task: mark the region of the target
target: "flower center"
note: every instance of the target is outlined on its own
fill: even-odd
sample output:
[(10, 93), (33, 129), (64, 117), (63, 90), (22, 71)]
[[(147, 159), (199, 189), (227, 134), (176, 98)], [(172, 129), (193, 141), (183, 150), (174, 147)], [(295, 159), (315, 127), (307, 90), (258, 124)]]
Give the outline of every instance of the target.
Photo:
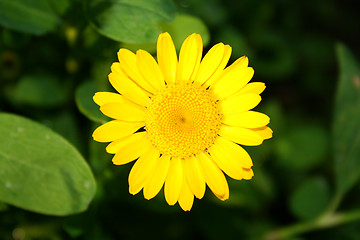
[(204, 151), (212, 145), (217, 135), (221, 122), (221, 117), (217, 107), (216, 101), (209, 91), (202, 87), (191, 83), (167, 84), (165, 88), (155, 93), (151, 100), (151, 102), (147, 109), (146, 120), (146, 129), (149, 138), (153, 145), (159, 150), (161, 154), (169, 155), (173, 157), (186, 158)]

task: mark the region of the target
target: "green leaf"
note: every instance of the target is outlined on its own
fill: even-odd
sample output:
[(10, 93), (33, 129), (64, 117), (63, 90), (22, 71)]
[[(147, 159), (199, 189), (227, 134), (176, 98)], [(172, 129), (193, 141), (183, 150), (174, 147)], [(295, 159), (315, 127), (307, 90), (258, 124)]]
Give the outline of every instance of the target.
[(328, 205), (330, 198), (329, 187), (326, 181), (321, 177), (315, 177), (308, 179), (299, 186), (294, 192), (291, 197), (290, 202), (290, 206), (292, 213), (300, 219), (312, 219), (316, 217), (320, 214), (324, 212)]
[[(202, 20), (193, 16), (185, 14), (175, 14), (175, 20), (169, 23), (162, 23), (162, 32), (169, 32), (174, 42), (176, 49), (179, 51), (183, 42), (187, 37), (193, 33), (197, 33), (200, 34), (203, 40), (203, 46), (207, 46), (210, 40), (209, 32), (206, 26)], [(145, 50), (151, 53), (156, 53), (156, 43), (152, 42), (153, 43), (139, 44), (134, 44), (124, 43), (121, 47), (128, 49), (135, 52), (139, 49)]]
[(80, 112), (84, 115), (89, 119), (95, 122), (104, 123), (110, 120), (109, 118), (104, 115), (100, 112), (99, 107), (93, 100), (93, 97), (96, 92), (100, 91), (96, 84), (92, 82), (85, 82), (78, 87), (75, 94), (75, 98), (77, 106)]
[(335, 161), (335, 168), (337, 189), (340, 194), (343, 194), (351, 188), (355, 183), (359, 181), (360, 175), (360, 67), (349, 50), (344, 45), (338, 44), (337, 47), (338, 58), (339, 60), (340, 76), (337, 91), (335, 106), (335, 112), (333, 126), (333, 146)]
[(122, 46), (120, 47), (125, 48), (133, 52), (135, 52), (140, 49), (144, 50), (154, 55), (156, 52), (156, 48), (157, 46), (155, 42), (151, 42), (151, 43), (138, 44), (124, 43), (120, 45)]
[(60, 0), (62, 1), (54, 0), (0, 0), (0, 24), (4, 26), (15, 30), (33, 34), (40, 35), (55, 29), (59, 25), (61, 21), (59, 14), (64, 13), (67, 8), (69, 4), (68, 0)]
[(60, 136), (44, 126), (25, 118), (11, 114), (4, 113), (0, 113), (0, 201), (28, 210), (44, 214), (63, 216), (80, 212), (86, 210), (95, 192), (96, 185), (91, 170), (83, 158), (75, 148)]
[(22, 104), (30, 106), (41, 107), (52, 107), (60, 105), (65, 102), (66, 98), (66, 94), (64, 89), (63, 89), (58, 81), (51, 76), (45, 75), (29, 75), (23, 77), (16, 86), (12, 95), (11, 94), (12, 101), (18, 104)]
[(202, 20), (193, 16), (185, 14), (177, 14), (174, 21), (170, 23), (164, 23), (163, 26), (163, 32), (169, 32), (172, 37), (172, 38), (177, 49), (179, 50), (183, 42), (186, 38), (187, 37), (193, 33), (197, 33), (200, 34), (203, 40), (203, 45), (206, 46), (209, 42), (210, 39), (209, 32), (206, 26)]
[(160, 22), (163, 21), (168, 22), (173, 20), (173, 15), (175, 12), (175, 7), (172, 0), (90, 0), (85, 0), (85, 12), (92, 24), (94, 25), (98, 32), (114, 40), (123, 42), (134, 43), (142, 43), (155, 42), (161, 30)]
[(61, 15), (64, 14), (70, 5), (70, 0), (48, 0), (48, 3), (49, 1), (52, 8), (53, 8), (55, 12)]
[(322, 162), (325, 158), (327, 153), (328, 145), (328, 134), (322, 125), (315, 124), (310, 124), (303, 126), (296, 126), (292, 129), (288, 130), (287, 134), (280, 139), (276, 142), (276, 149), (278, 153), (278, 163), (287, 168), (291, 169), (304, 170), (308, 170), (316, 166)]

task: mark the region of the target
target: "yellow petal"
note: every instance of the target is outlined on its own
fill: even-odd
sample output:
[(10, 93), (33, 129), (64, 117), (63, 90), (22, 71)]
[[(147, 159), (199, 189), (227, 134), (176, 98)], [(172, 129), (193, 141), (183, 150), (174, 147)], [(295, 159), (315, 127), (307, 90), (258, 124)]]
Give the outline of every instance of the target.
[(151, 93), (154, 93), (156, 89), (145, 79), (142, 77), (138, 69), (137, 60), (136, 56), (134, 53), (127, 49), (121, 48), (118, 52), (118, 58), (123, 70), (132, 81), (133, 81), (139, 86), (145, 90)]
[(264, 127), (250, 129), (252, 130), (256, 133), (260, 135), (263, 139), (268, 139), (272, 137), (272, 133), (273, 133), (272, 129), (266, 126)]
[(211, 86), (214, 83), (218, 80), (220, 76), (222, 76), (224, 68), (225, 68), (229, 60), (231, 55), (232, 49), (229, 45), (225, 45), (224, 48), (224, 53), (222, 57), (221, 61), (218, 67), (214, 73), (204, 84), (207, 87)]
[(165, 85), (164, 79), (159, 67), (159, 66), (153, 57), (146, 51), (142, 50), (138, 50), (136, 54), (137, 64), (139, 70), (143, 78), (147, 80), (155, 89), (160, 89), (164, 87)]
[(177, 62), (177, 57), (176, 50), (174, 44), (170, 35), (166, 32), (159, 35), (157, 43), (157, 57), (158, 63), (164, 77), (164, 78), (167, 83), (175, 83), (176, 71), (178, 60)]
[(191, 190), (198, 199), (200, 199), (204, 196), (206, 187), (205, 181), (202, 170), (197, 159), (194, 156), (193, 158), (189, 158), (184, 160), (184, 170), (186, 174), (187, 181)]
[(227, 139), (242, 145), (249, 146), (256, 146), (262, 144), (263, 140), (263, 138), (252, 130), (246, 128), (231, 126), (222, 125), (220, 129), (218, 134), (223, 137)]
[(216, 163), (226, 174), (232, 178), (239, 180), (244, 178), (243, 172), (244, 172), (243, 168), (245, 167), (250, 168), (252, 165), (252, 161), (248, 153), (240, 146), (232, 142), (221, 137), (217, 137), (213, 145), (208, 149), (213, 159)]
[(201, 85), (206, 81), (212, 76), (219, 66), (222, 60), (224, 54), (224, 50), (225, 48), (223, 43), (218, 43), (212, 47), (204, 57), (200, 64), (199, 70), (194, 81)]
[(170, 156), (168, 156), (162, 155), (157, 161), (154, 168), (153, 169), (149, 174), (149, 178), (145, 184), (143, 192), (145, 199), (150, 199), (156, 196), (159, 192), (164, 184), (169, 168), (170, 164)]
[(241, 146), (220, 136), (218, 136), (215, 141), (214, 145), (212, 146), (216, 146), (219, 155), (223, 157), (224, 161), (227, 161), (233, 165), (236, 166), (243, 168), (249, 168), (253, 166), (253, 164), (252, 160), (250, 156)]
[(241, 89), (250, 81), (254, 74), (253, 68), (247, 66), (248, 62), (248, 58), (244, 57), (238, 60), (235, 65), (230, 66), (228, 70), (224, 69), (224, 75), (219, 78), (211, 87), (212, 90), (219, 100), (223, 99), (232, 95), (239, 91)]
[(207, 153), (203, 152), (196, 156), (197, 160), (198, 160), (203, 171), (205, 180), (207, 184), (213, 193), (221, 200), (225, 200), (229, 198), (229, 190), (227, 181), (223, 173)]
[(183, 182), (183, 170), (181, 160), (180, 158), (172, 158), (170, 161), (170, 165), (167, 177), (166, 177), (164, 190), (165, 198), (168, 204), (170, 205), (174, 205), (178, 201), (180, 194)]
[[(180, 194), (179, 199), (178, 201), (181, 208), (185, 211), (190, 211), (192, 207), (194, 199), (194, 195), (191, 191), (188, 185), (188, 183), (186, 179), (185, 172), (184, 172), (182, 188)], [(185, 160), (182, 160), (183, 164)]]
[(151, 143), (148, 139), (144, 138), (143, 138), (139, 141), (132, 141), (127, 144), (122, 148), (117, 151), (112, 160), (113, 164), (117, 165), (121, 165), (126, 164), (138, 158), (146, 151), (150, 148), (152, 147)]
[(260, 95), (251, 93), (246, 93), (244, 94), (236, 94), (230, 97), (223, 100), (219, 101), (219, 105), (223, 114), (225, 115), (238, 113), (247, 111), (255, 107), (260, 103), (261, 99)]
[(143, 122), (126, 122), (118, 120), (114, 120), (109, 122), (108, 122), (100, 126), (96, 129), (95, 130), (92, 135), (94, 140), (100, 142), (110, 142), (121, 138), (129, 135), (133, 133), (146, 124)]
[(137, 132), (135, 133), (130, 135), (114, 141), (107, 145), (106, 150), (109, 153), (114, 154), (123, 149), (128, 145), (136, 144), (138, 142), (149, 141), (146, 137), (147, 132)]
[(229, 66), (219, 72), (217, 72), (218, 76), (218, 80), (217, 78), (211, 85), (215, 85), (220, 79), (229, 73), (229, 72), (234, 71), (237, 69), (246, 69), (244, 68), (248, 67), (248, 58), (244, 56), (240, 58), (239, 58), (235, 61)]
[(212, 157), (212, 158), (222, 171), (230, 177), (237, 180), (241, 180), (243, 177), (243, 170), (241, 164), (238, 162), (232, 160), (234, 159), (228, 159), (219, 148), (219, 147), (214, 144), (210, 149), (209, 147), (209, 152)]
[(149, 174), (155, 165), (158, 160), (160, 155), (159, 151), (156, 148), (152, 147), (150, 149), (143, 154), (142, 154), (140, 158), (136, 161), (131, 170), (128, 178), (129, 186), (129, 192), (134, 195), (138, 193), (144, 186), (149, 176)]
[(93, 97), (94, 102), (98, 105), (101, 106), (108, 103), (117, 102), (121, 103), (125, 101), (124, 100), (122, 96), (120, 94), (111, 92), (96, 92)]
[(264, 83), (260, 82), (253, 82), (249, 83), (238, 92), (242, 94), (245, 93), (249, 93), (260, 94), (264, 91), (266, 87)]
[(124, 121), (137, 122), (145, 121), (145, 108), (139, 106), (139, 105), (135, 104), (130, 101), (122, 102), (124, 103), (115, 102), (106, 104), (101, 106), (100, 109), (103, 114), (111, 118), (122, 120)]
[(202, 58), (203, 48), (203, 42), (201, 37), (200, 34), (196, 34), (195, 36), (198, 48), (198, 53), (197, 58), (195, 62), (195, 65), (194, 70), (191, 76), (190, 75), (190, 80), (192, 81), (194, 80), (196, 76), (200, 66), (200, 62)]
[(123, 73), (121, 69), (119, 69), (119, 63), (113, 63), (111, 69), (112, 71), (113, 72), (109, 74), (109, 80), (112, 86), (121, 94), (128, 99), (142, 106), (146, 106), (150, 101), (149, 98), (141, 88), (137, 85)]
[(244, 179), (249, 180), (254, 176), (253, 170), (251, 168), (247, 169), (246, 168), (242, 169), (244, 170)]
[(245, 111), (247, 112), (243, 112), (234, 114), (225, 114), (222, 119), (222, 122), (228, 125), (249, 128), (257, 128), (265, 126), (269, 123), (270, 119), (268, 116), (262, 113), (253, 111)]
[(184, 82), (191, 80), (193, 75), (193, 79), (197, 72), (200, 62), (202, 55), (203, 46), (202, 44), (202, 40), (199, 34), (193, 34), (186, 38), (181, 47), (179, 57), (179, 62), (176, 74), (176, 81)]

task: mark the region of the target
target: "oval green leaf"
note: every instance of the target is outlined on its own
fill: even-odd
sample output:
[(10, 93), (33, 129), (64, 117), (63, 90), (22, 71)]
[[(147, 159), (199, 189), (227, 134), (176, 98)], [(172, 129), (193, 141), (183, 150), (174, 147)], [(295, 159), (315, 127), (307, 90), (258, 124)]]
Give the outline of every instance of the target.
[(69, 5), (68, 0), (25, 0), (27, 1), (19, 0), (0, 0), (0, 24), (4, 26), (18, 31), (40, 35), (55, 29), (59, 25), (61, 21), (59, 14), (61, 14), (66, 10)]
[(28, 210), (44, 214), (62, 216), (77, 213), (86, 210), (95, 193), (96, 185), (92, 172), (84, 159), (76, 149), (62, 137), (42, 125), (28, 119), (8, 113), (0, 113), (0, 201)]
[(344, 45), (338, 44), (337, 46), (337, 50), (340, 72), (339, 82), (337, 89), (333, 127), (333, 147), (335, 162), (335, 168), (337, 189), (340, 194), (345, 194), (355, 183), (359, 181), (360, 175), (360, 69), (359, 65), (352, 54)]
[(129, 43), (142, 43), (155, 42), (158, 36), (161, 31), (160, 22), (168, 22), (173, 20), (173, 15), (175, 12), (175, 6), (172, 0), (90, 0), (85, 0), (85, 12), (91, 22), (99, 33), (114, 40)]
[(291, 197), (290, 202), (290, 206), (292, 213), (300, 219), (312, 219), (320, 215), (327, 207), (329, 203), (330, 197), (329, 187), (327, 183), (324, 178), (320, 177), (315, 177), (308, 179), (299, 186), (294, 192)]
[(292, 169), (298, 170), (302, 170), (302, 171), (311, 169), (315, 167), (325, 160), (327, 152), (328, 146), (328, 134), (323, 126), (316, 124), (309, 124), (307, 125), (297, 125), (299, 126), (293, 125), (294, 128), (288, 130), (287, 134), (281, 139), (276, 143), (276, 149), (279, 155), (278, 159), (278, 163), (287, 168)]

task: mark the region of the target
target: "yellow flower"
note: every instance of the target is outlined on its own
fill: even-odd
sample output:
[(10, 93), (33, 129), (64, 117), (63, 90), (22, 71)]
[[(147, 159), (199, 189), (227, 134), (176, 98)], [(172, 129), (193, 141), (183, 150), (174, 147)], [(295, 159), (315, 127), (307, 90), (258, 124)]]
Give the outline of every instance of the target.
[(228, 67), (226, 67), (231, 54), (231, 46), (218, 43), (209, 50), (202, 60), (203, 43), (200, 35), (195, 33), (186, 38), (181, 48), (178, 60), (171, 36), (167, 33), (161, 33), (157, 42), (157, 62), (147, 51), (139, 50), (135, 54), (126, 49), (120, 49), (118, 53), (119, 62), (112, 63), (109, 81), (120, 94), (108, 92), (97, 92), (93, 98), (104, 115), (116, 119), (106, 123), (94, 130), (93, 139), (99, 142), (112, 142), (105, 148), (108, 153), (115, 154), (112, 160), (115, 165), (125, 164), (137, 159), (129, 174), (129, 192), (134, 195), (143, 190), (144, 198), (149, 199), (155, 197), (164, 186), (165, 199), (169, 205), (179, 204), (184, 211), (191, 210), (195, 196), (200, 199), (204, 196), (206, 184), (219, 199), (224, 200), (229, 199), (229, 189), (224, 173), (237, 180), (251, 179), (254, 174), (251, 168), (253, 164), (249, 155), (240, 145), (251, 146), (260, 145), (264, 139), (272, 138), (272, 130), (266, 126), (269, 122), (269, 117), (262, 113), (251, 111), (261, 100), (260, 94), (265, 88), (265, 84), (260, 82), (249, 83), (254, 73), (254, 69), (248, 66), (248, 57), (241, 57)]

